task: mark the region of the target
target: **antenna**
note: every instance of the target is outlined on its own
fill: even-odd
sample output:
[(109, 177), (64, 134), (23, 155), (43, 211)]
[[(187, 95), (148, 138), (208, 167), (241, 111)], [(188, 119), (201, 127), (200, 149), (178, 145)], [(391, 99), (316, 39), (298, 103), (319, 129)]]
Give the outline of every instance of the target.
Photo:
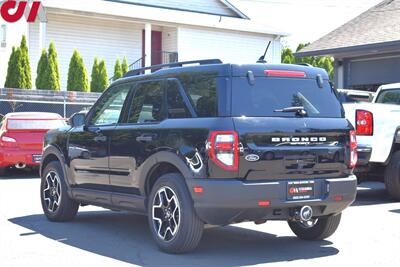
[(268, 62), (265, 60), (265, 58), (271, 43), (271, 41), (269, 41), (269, 42), (266, 49), (264, 54), (258, 59), (257, 63), (264, 63), (264, 64)]

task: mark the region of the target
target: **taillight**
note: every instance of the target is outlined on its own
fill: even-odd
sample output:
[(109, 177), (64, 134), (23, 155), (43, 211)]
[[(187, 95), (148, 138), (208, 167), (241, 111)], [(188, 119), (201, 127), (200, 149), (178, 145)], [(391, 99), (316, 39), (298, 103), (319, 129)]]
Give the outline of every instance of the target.
[(239, 156), (238, 145), (238, 134), (233, 131), (213, 131), (210, 135), (207, 146), (209, 158), (218, 166), (225, 170), (232, 171), (237, 171), (238, 169)]
[(358, 135), (369, 136), (373, 135), (373, 115), (371, 112), (363, 110), (356, 110), (356, 134)]
[(3, 135), (1, 139), (3, 142), (14, 143), (17, 141), (15, 139), (10, 137), (4, 136)]
[(358, 160), (357, 147), (356, 132), (354, 131), (350, 131), (350, 159), (349, 166), (351, 169), (355, 168)]

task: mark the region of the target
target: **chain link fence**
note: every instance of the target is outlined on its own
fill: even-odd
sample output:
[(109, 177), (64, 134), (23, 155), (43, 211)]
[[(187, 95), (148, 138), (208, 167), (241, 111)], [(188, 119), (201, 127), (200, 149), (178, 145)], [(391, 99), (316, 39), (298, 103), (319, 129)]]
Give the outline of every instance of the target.
[(97, 93), (70, 92), (62, 91), (61, 92), (46, 90), (33, 90), (11, 89), (0, 88), (0, 114), (4, 115), (11, 112), (50, 112), (57, 113), (66, 118), (70, 117), (73, 114), (82, 110), (89, 109), (97, 100), (101, 94)]

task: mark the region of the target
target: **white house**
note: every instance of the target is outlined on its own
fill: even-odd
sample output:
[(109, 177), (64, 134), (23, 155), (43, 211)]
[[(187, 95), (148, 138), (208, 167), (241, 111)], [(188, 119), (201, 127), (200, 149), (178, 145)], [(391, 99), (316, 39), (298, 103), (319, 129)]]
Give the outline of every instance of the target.
[(104, 58), (107, 65), (109, 76), (113, 76), (113, 67), (118, 56), (121, 60), (125, 55), (134, 68), (178, 60), (183, 61), (198, 59), (219, 58), (224, 62), (245, 63), (255, 62), (264, 52), (270, 40), (271, 44), (266, 58), (269, 63), (280, 63), (281, 45), (280, 40), (286, 33), (255, 23), (234, 5), (236, 0), (149, 0), (145, 1), (139, 0), (41, 0), (48, 21), (40, 22), (38, 18), (35, 23), (28, 23), (23, 19), (16, 23), (6, 23), (0, 20), (0, 86), (4, 86), (8, 60), (12, 47), (19, 44), (22, 34), (26, 35), (28, 40), (33, 78), (35, 79), (36, 69), (42, 48), (47, 48), (51, 41), (55, 42), (59, 58), (61, 81), (62, 87), (65, 91), (69, 62), (74, 49), (78, 49), (82, 55), (89, 74), (95, 57)]

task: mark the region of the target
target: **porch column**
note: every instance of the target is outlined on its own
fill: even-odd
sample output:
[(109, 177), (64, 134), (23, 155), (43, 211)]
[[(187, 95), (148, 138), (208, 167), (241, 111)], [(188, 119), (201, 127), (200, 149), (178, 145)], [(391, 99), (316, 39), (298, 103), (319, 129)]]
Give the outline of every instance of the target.
[(46, 43), (46, 29), (47, 23), (45, 22), (40, 22), (39, 25), (39, 57), (41, 54), (43, 49), (45, 49)]
[[(152, 58), (151, 60), (151, 55), (152, 37), (152, 26), (150, 23), (146, 23), (145, 26), (145, 63), (145, 67), (147, 67), (151, 66)], [(150, 73), (152, 71), (146, 71), (146, 73)]]

